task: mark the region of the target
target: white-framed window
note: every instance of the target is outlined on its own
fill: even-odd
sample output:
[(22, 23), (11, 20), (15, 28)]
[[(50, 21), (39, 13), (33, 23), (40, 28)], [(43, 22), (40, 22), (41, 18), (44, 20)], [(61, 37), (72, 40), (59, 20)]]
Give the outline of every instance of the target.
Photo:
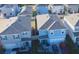
[(27, 32), (24, 32), (23, 35), (27, 35)]
[(2, 40), (2, 37), (0, 35), (0, 40)]
[(54, 33), (55, 32), (51, 32), (52, 36)]
[(19, 35), (13, 35), (13, 39), (19, 39), (20, 38)]
[(64, 31), (62, 31), (62, 34), (64, 34)]
[(1, 40), (7, 40), (8, 39), (7, 36), (3, 36), (2, 35)]
[(9, 14), (12, 15), (12, 13)]
[(6, 12), (5, 14), (4, 12), (4, 16), (7, 16)]

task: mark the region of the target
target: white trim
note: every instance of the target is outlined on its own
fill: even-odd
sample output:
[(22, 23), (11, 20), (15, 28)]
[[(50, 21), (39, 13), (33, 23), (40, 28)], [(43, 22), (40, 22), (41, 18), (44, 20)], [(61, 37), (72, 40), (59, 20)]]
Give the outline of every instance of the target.
[(70, 26), (73, 31), (75, 30), (75, 27), (70, 24), (67, 20), (68, 19), (64, 18), (64, 21)]
[(56, 21), (55, 21), (46, 29), (48, 30), (54, 25)]

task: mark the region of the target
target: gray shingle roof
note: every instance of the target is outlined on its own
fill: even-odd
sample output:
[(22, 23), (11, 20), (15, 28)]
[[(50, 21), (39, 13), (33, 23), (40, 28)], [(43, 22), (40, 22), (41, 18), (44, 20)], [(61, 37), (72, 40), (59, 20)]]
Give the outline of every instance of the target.
[(65, 28), (63, 24), (58, 21), (56, 21), (50, 28), (49, 30), (60, 29), (64, 29)]
[(47, 29), (54, 21), (54, 20), (51, 16), (49, 19), (40, 29)]
[(49, 19), (40, 29), (45, 29), (49, 27), (54, 21), (53, 19)]
[(64, 4), (53, 4), (53, 6), (64, 6)]
[(68, 6), (68, 10), (69, 8), (75, 11), (76, 10), (78, 10), (79, 6), (79, 4), (69, 4)]
[(11, 8), (18, 5), (19, 4), (4, 4), (4, 7), (7, 8)]
[(31, 6), (27, 6), (26, 9), (20, 14), (23, 15), (32, 14), (32, 7)]
[[(51, 27), (49, 28), (50, 31), (51, 29), (62, 29), (65, 28), (64, 25), (58, 17), (57, 15), (50, 15), (50, 17), (49, 20), (40, 29), (47, 29), (51, 25)], [(55, 22), (55, 23), (54, 22)], [(54, 23), (54, 24), (53, 23)]]
[(14, 34), (19, 33), (25, 31), (31, 31), (31, 17), (23, 16), (19, 16), (17, 21), (4, 31), (5, 32), (0, 33), (0, 34), (4, 34), (2, 35), (7, 34)]

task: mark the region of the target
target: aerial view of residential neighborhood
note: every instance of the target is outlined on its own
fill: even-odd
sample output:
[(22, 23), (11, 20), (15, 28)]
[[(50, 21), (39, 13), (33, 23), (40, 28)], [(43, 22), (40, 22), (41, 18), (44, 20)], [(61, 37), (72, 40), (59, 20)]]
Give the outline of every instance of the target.
[(79, 4), (0, 4), (0, 54), (79, 54)]

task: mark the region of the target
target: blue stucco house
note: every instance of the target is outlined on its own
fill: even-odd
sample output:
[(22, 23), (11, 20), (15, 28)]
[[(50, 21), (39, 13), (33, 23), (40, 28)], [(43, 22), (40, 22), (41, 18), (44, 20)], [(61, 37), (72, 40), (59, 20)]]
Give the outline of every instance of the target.
[(48, 12), (48, 6), (46, 5), (37, 5), (36, 10), (38, 15), (39, 14), (47, 14)]
[(49, 42), (47, 43), (51, 45), (54, 44), (61, 44), (59, 43), (64, 42), (66, 35), (66, 29), (63, 24), (60, 20), (57, 15), (53, 15), (51, 16), (50, 16), (49, 20), (44, 24), (42, 24), (44, 25), (40, 27), (39, 32), (39, 39), (40, 43), (44, 42), (45, 41)]
[(58, 21), (56, 21), (50, 28), (48, 32), (48, 37), (49, 39), (48, 40), (49, 44), (57, 44), (65, 41), (66, 33), (66, 28), (62, 25), (64, 24), (62, 24)]

